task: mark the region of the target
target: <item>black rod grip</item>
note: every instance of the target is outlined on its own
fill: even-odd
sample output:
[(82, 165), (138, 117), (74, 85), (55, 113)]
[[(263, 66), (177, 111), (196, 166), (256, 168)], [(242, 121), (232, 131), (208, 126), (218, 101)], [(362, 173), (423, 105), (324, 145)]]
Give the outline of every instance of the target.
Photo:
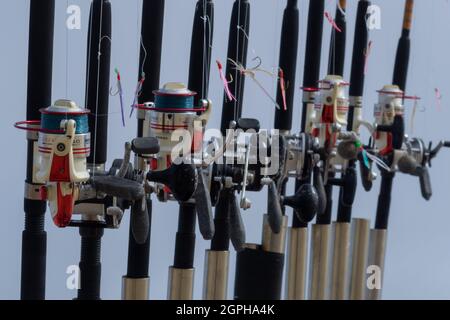
[[(232, 13), (229, 31), (229, 40), (228, 45), (227, 58), (234, 60), (236, 63), (241, 64), (246, 67), (247, 61), (248, 39), (250, 28), (250, 3), (246, 0), (236, 0), (233, 5)], [(221, 123), (221, 130), (224, 137), (231, 121), (239, 119), (242, 113), (242, 107), (244, 92), (245, 76), (240, 73), (236, 68), (236, 66), (227, 59), (226, 66), (226, 76), (232, 75), (234, 81), (230, 86), (230, 90), (237, 101), (229, 101), (225, 93), (224, 96)]]
[(275, 253), (264, 251), (260, 248), (255, 249), (251, 248), (246, 249), (237, 253), (234, 294), (234, 300), (281, 300), (281, 295), (284, 261), (284, 254)]
[[(366, 24), (367, 10), (370, 3), (369, 1), (361, 0), (358, 2), (357, 15), (355, 29), (353, 50), (352, 59), (351, 75), (350, 80), (349, 95), (353, 97), (359, 97), (363, 95), (365, 75), (364, 73), (365, 69), (366, 53), (368, 42), (368, 29)], [(349, 123), (348, 130), (352, 130), (353, 120), (349, 115)]]
[[(40, 120), (39, 109), (51, 105), (52, 83), (55, 4), (55, 0), (30, 0), (29, 35), (27, 90), (27, 103), (26, 116), (27, 120)], [(44, 230), (46, 202), (24, 199), (25, 227), (22, 236), (21, 281), (21, 300), (45, 300), (46, 256), (46, 234)], [(27, 150), (27, 159), (26, 182), (32, 184), (33, 174), (33, 164), (34, 142), (28, 141)]]
[(214, 17), (214, 4), (212, 0), (198, 0), (196, 6), (193, 23), (191, 47), (190, 57), (189, 76), (188, 86), (190, 90), (197, 92), (194, 102), (195, 107), (199, 105), (199, 100), (207, 98), (208, 94), (210, 74), (212, 45), (213, 39)]
[(152, 207), (152, 202), (149, 198), (147, 201), (147, 212), (149, 224), (149, 231), (147, 239), (144, 243), (140, 244), (136, 242), (132, 229), (132, 224), (130, 223), (129, 243), (128, 248), (127, 276), (129, 278), (147, 278), (149, 273), (150, 242), (151, 236)]
[(337, 7), (335, 17), (335, 22), (338, 27), (341, 31), (340, 32), (332, 28), (331, 35), (329, 57), (328, 70), (328, 74), (332, 75), (336, 75), (343, 76), (344, 74), (345, 61), (346, 39), (347, 28), (346, 23), (346, 16)]
[(292, 117), (294, 105), (294, 97), (296, 89), (296, 74), (299, 36), (299, 11), (297, 5), (297, 1), (288, 1), (283, 17), (283, 21), (281, 35), (281, 39), (279, 61), (279, 67), (284, 74), (286, 102), (286, 110), (283, 110), (283, 94), (280, 86), (278, 86), (276, 100), (281, 109), (276, 109), (275, 114), (274, 128), (281, 130), (291, 130), (292, 126)]
[(230, 208), (231, 202), (233, 198), (233, 191), (226, 189), (220, 191), (219, 197), (215, 209), (214, 219), (214, 223), (215, 233), (211, 242), (211, 250), (216, 251), (229, 251), (230, 235)]
[(79, 265), (80, 271), (80, 287), (78, 290), (77, 300), (100, 300), (101, 269), (101, 239), (105, 229), (91, 226), (83, 226), (78, 229), (81, 237), (81, 257)]
[(89, 117), (89, 126), (91, 134), (92, 150), (87, 161), (90, 164), (102, 164), (106, 163), (107, 157), (107, 140), (108, 132), (107, 128), (108, 122), (108, 108), (110, 89), (111, 34), (112, 27), (111, 22), (111, 3), (107, 0), (93, 0), (91, 7), (90, 19), (88, 37), (88, 41), (86, 95), (86, 108), (90, 109), (91, 113)]
[[(142, 86), (142, 91), (138, 99), (139, 103), (154, 101), (153, 91), (159, 89), (160, 83), (161, 58), (164, 21), (164, 14), (165, 0), (143, 0), (142, 13), (140, 55), (138, 80), (140, 80), (144, 71), (145, 76), (145, 80)], [(143, 120), (138, 120), (138, 137), (142, 137), (143, 133)]]
[[(324, 9), (324, 0), (310, 0), (309, 4), (308, 21), (306, 46), (304, 68), (303, 87), (317, 87), (317, 83), (320, 75), (320, 67), (322, 43), (323, 31)], [(304, 133), (306, 125), (306, 118), (307, 110), (306, 105), (304, 102), (302, 111), (301, 130)]]
[(391, 200), (391, 195), (392, 191), (393, 181), (395, 174), (391, 173), (384, 172), (386, 173), (382, 173), (381, 185), (380, 186), (380, 191), (377, 204), (376, 218), (375, 225), (375, 229), (387, 229), (388, 225), (389, 216)]
[(398, 85), (401, 90), (405, 92), (407, 79), (409, 62), (410, 54), (410, 37), (402, 36), (399, 40), (396, 55), (394, 68), (393, 83), (394, 85)]
[(189, 269), (193, 268), (194, 263), (195, 245), (195, 241), (196, 233), (195, 235), (196, 225), (196, 214), (195, 207), (193, 204), (181, 203), (179, 210), (179, 217), (178, 228), (176, 236), (174, 263), (173, 267), (181, 269)]
[(25, 206), (26, 210), (25, 217), (25, 229), (22, 234), (22, 249), (21, 272), (21, 300), (45, 300), (46, 264), (47, 233), (44, 231), (46, 203), (41, 201), (25, 200)]

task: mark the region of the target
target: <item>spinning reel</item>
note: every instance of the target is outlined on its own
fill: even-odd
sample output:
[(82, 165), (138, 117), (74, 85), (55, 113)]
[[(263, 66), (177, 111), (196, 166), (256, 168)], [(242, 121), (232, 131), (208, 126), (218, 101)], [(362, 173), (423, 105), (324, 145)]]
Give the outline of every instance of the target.
[(411, 97), (405, 96), (398, 86), (392, 85), (386, 85), (383, 89), (378, 91), (379, 95), (379, 102), (375, 106), (375, 111), (374, 113), (376, 121), (374, 126), (375, 130), (373, 135), (374, 141), (374, 149), (371, 151), (385, 161), (387, 167), (382, 168), (383, 175), (397, 171), (419, 177), (421, 192), (424, 199), (429, 200), (432, 194), (431, 182), (429, 176), (428, 167), (431, 167), (431, 161), (438, 153), (442, 147), (448, 147), (450, 144), (442, 140), (434, 149), (431, 142), (427, 146), (421, 138), (410, 138), (405, 134), (404, 119), (404, 110), (403, 101), (406, 99), (419, 99), (416, 97)]
[[(33, 130), (38, 131), (38, 154), (34, 156), (34, 167), (33, 182), (40, 184), (40, 199), (48, 202), (54, 223), (57, 227), (80, 226), (93, 223), (104, 228), (119, 228), (124, 211), (133, 205), (138, 204), (145, 207), (144, 188), (137, 176), (133, 174), (133, 170), (129, 162), (129, 156), (125, 155), (125, 160), (115, 160), (109, 171), (99, 168), (88, 168), (87, 159), (90, 154), (90, 135), (88, 125), (88, 118), (89, 110), (80, 108), (73, 101), (65, 100), (57, 100), (54, 105), (41, 110), (41, 121), (36, 121)], [(82, 214), (82, 220), (73, 219), (74, 214)], [(27, 130), (32, 128), (21, 128), (16, 123), (16, 127)]]
[(199, 153), (202, 157), (203, 139), (203, 133), (213, 106), (209, 100), (201, 100), (199, 106), (194, 106), (194, 97), (196, 93), (189, 90), (181, 83), (168, 83), (161, 89), (154, 92), (156, 102), (135, 106), (138, 110), (138, 118), (144, 119), (144, 137), (135, 139), (131, 144), (136, 156), (136, 165), (139, 169), (138, 174), (142, 175), (145, 186), (146, 194), (155, 193), (160, 201), (165, 202), (170, 200), (182, 203), (195, 203), (201, 234), (206, 239), (211, 239), (214, 234), (214, 226), (212, 216), (212, 209), (210, 197), (201, 159), (196, 157)]

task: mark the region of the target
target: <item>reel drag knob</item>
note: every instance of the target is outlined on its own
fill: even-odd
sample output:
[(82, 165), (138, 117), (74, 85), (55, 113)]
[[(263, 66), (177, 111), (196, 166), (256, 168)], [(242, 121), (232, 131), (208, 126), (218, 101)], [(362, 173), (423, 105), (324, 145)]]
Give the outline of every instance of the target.
[(197, 216), (198, 216), (199, 229), (202, 235), (205, 240), (210, 240), (214, 237), (215, 229), (213, 219), (212, 206), (210, 194), (206, 187), (206, 179), (201, 168), (197, 168), (198, 181), (196, 190), (194, 196), (195, 199)]

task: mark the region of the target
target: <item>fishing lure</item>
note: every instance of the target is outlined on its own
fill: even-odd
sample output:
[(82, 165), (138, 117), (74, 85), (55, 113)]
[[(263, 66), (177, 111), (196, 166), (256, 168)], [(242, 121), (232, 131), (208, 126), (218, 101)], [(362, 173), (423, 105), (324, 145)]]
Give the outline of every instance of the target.
[(329, 12), (325, 11), (324, 14), (325, 18), (326, 18), (333, 28), (334, 29), (338, 32), (342, 32), (342, 31), (336, 23), (332, 17)]
[(442, 96), (440, 92), (439, 88), (436, 88), (434, 89), (435, 93), (436, 103), (438, 111), (441, 111), (442, 109)]
[(282, 95), (283, 103), (283, 110), (285, 111), (287, 110), (286, 93), (286, 85), (284, 77), (284, 72), (280, 67), (279, 70), (279, 75), (280, 87)]
[(125, 127), (124, 105), (123, 98), (123, 91), (121, 81), (121, 76), (119, 71), (116, 67), (114, 71), (115, 71), (117, 79), (117, 85), (116, 83), (117, 88), (117, 92), (111, 95), (116, 96), (114, 95), (119, 95), (121, 110), (121, 115), (123, 127)]
[(234, 95), (232, 93), (229, 87), (229, 82), (230, 84), (233, 80), (231, 74), (230, 77), (231, 77), (230, 81), (227, 80), (223, 70), (223, 67), (220, 61), (218, 60), (216, 60), (217, 65), (219, 70), (220, 79), (222, 80), (225, 92), (227, 96), (229, 101), (236, 101), (236, 99)]
[(369, 41), (366, 50), (365, 48), (364, 57), (365, 57), (364, 64), (364, 74), (367, 74), (368, 62), (369, 57), (371, 53), (372, 47), (372, 41)]
[(253, 60), (253, 61), (258, 60), (258, 63), (256, 67), (246, 69), (242, 64), (238, 63), (229, 57), (228, 59), (242, 75), (243, 75), (250, 78), (263, 92), (275, 105), (277, 109), (281, 109), (279, 105), (266, 88), (260, 83), (256, 77), (257, 73), (259, 72), (264, 73), (274, 78), (274, 74), (268, 71), (261, 68), (260, 67), (262, 63), (260, 58), (256, 56)]
[(133, 102), (131, 106), (130, 119), (133, 114), (135, 108), (137, 107), (138, 99), (141, 93), (143, 85), (145, 81), (145, 73), (142, 73), (141, 79), (139, 80), (135, 91), (134, 98)]

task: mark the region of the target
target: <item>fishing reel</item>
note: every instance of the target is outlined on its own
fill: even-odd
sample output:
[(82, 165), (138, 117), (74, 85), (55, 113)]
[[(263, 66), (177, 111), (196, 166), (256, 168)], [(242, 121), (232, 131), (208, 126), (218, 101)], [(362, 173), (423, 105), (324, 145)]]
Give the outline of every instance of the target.
[(79, 188), (83, 183), (88, 181), (90, 177), (87, 167), (87, 158), (90, 153), (90, 135), (88, 131), (87, 120), (89, 110), (79, 108), (74, 102), (66, 100), (59, 100), (52, 106), (40, 110), (41, 118), (38, 142), (38, 155), (35, 159), (34, 166), (36, 171), (34, 181), (43, 185), (40, 189), (41, 199), (48, 201), (54, 223), (59, 227), (65, 227), (70, 223), (74, 208), (74, 203), (78, 196)]
[[(362, 176), (371, 174), (365, 156), (364, 146), (360, 143), (359, 136), (359, 130), (353, 131), (346, 131), (348, 126), (347, 122), (349, 109), (349, 101), (345, 89), (349, 84), (343, 80), (342, 76), (328, 75), (325, 79), (319, 82), (320, 86), (317, 90), (318, 94), (315, 97), (315, 107), (314, 111), (310, 113), (309, 122), (309, 129), (311, 134), (318, 142), (318, 149), (317, 153), (319, 157), (316, 161), (314, 168), (315, 173), (315, 177), (323, 176), (323, 183), (342, 187), (342, 194), (341, 201), (346, 204), (351, 205), (354, 200), (356, 189), (356, 171), (352, 163), (359, 161)], [(353, 127), (358, 129), (363, 126), (367, 127), (371, 127), (366, 121), (362, 120), (359, 108), (354, 108), (353, 115)], [(326, 200), (322, 200), (321, 212), (324, 212), (326, 205)], [(325, 190), (320, 188), (321, 198), (326, 199)], [(337, 173), (341, 173), (341, 177), (336, 177)], [(369, 190), (371, 186), (366, 187)]]
[(375, 128), (373, 136), (374, 142), (373, 150), (371, 152), (376, 154), (383, 162), (378, 161), (378, 165), (381, 169), (383, 174), (392, 174), (397, 171), (419, 177), (421, 192), (424, 199), (429, 200), (432, 194), (431, 182), (429, 176), (428, 167), (431, 167), (431, 161), (438, 153), (442, 147), (449, 147), (448, 142), (441, 141), (434, 149), (431, 142), (428, 146), (419, 138), (410, 138), (405, 134), (404, 113), (404, 107), (403, 103), (405, 99), (420, 99), (416, 97), (405, 96), (403, 91), (398, 86), (392, 85), (385, 85), (383, 89), (378, 91), (379, 95), (379, 101), (375, 106), (374, 115), (376, 119), (374, 127)]
[[(321, 193), (316, 189), (324, 189), (320, 174), (313, 184), (306, 183), (292, 196), (288, 197), (282, 196), (283, 190), (288, 178), (308, 176), (308, 171), (316, 156), (317, 150), (316, 140), (307, 134), (295, 135), (281, 135), (276, 131), (269, 132), (260, 129), (259, 121), (255, 119), (242, 118), (232, 123), (227, 131), (225, 144), (222, 150), (214, 160), (221, 159), (226, 163), (214, 162), (211, 173), (211, 198), (214, 205), (222, 192), (227, 192), (232, 195), (230, 214), (237, 222), (241, 221), (240, 214), (240, 209), (247, 210), (251, 208), (252, 203), (248, 196), (248, 192), (259, 192), (267, 185), (268, 191), (268, 220), (270, 227), (275, 234), (281, 232), (283, 211), (281, 206), (289, 206), (293, 208), (301, 220), (306, 222), (311, 220), (320, 210), (320, 202), (325, 201), (325, 197), (320, 197)], [(243, 226), (239, 225), (238, 229), (243, 230)], [(239, 192), (239, 201), (235, 194)]]
[[(41, 120), (28, 122), (34, 124), (33, 130), (38, 131), (38, 145), (34, 159), (33, 182), (40, 185), (40, 200), (48, 202), (53, 221), (57, 227), (78, 226), (84, 223), (93, 222), (98, 223), (107, 228), (118, 228), (124, 210), (133, 202), (142, 199), (144, 195), (141, 185), (122, 176), (118, 176), (113, 172), (114, 166), (109, 172), (96, 168), (89, 168), (87, 161), (91, 151), (90, 146), (90, 135), (88, 125), (88, 118), (89, 110), (80, 108), (71, 100), (57, 100), (54, 105), (41, 110)], [(82, 214), (82, 220), (72, 219), (75, 214)], [(18, 126), (19, 122), (15, 127), (27, 130), (31, 129)]]
[[(198, 106), (194, 106), (194, 97), (196, 93), (188, 90), (184, 84), (178, 83), (168, 83), (159, 90), (154, 91), (155, 101), (136, 106), (138, 110), (138, 118), (144, 121), (143, 127), (144, 137), (133, 140), (132, 145), (136, 156), (136, 166), (144, 176), (146, 193), (155, 193), (161, 202), (172, 201), (195, 204), (198, 217), (200, 231), (205, 239), (211, 239), (214, 234), (214, 227), (212, 215), (212, 208), (208, 186), (204, 171), (202, 160), (204, 130), (213, 106), (209, 100), (201, 100)], [(146, 145), (158, 145), (158, 152), (147, 153), (142, 147)]]

